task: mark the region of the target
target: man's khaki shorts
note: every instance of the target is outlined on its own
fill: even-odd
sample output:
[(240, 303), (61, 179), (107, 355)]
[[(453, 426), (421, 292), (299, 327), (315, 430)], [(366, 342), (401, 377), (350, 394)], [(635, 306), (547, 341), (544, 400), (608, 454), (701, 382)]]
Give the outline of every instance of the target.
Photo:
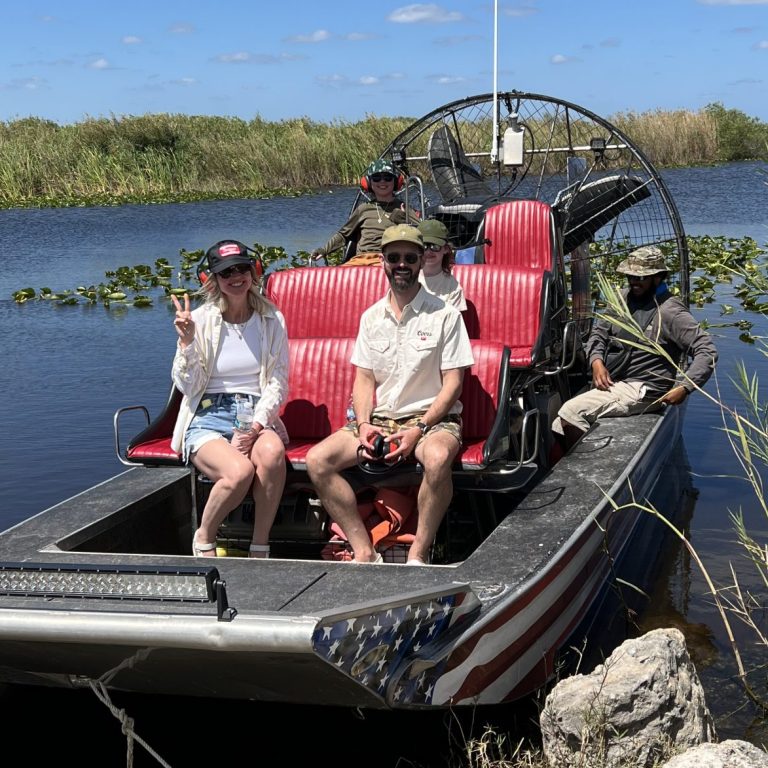
[[(386, 436), (402, 430), (416, 426), (423, 418), (424, 414), (396, 419), (391, 419), (374, 415), (370, 420), (370, 424), (381, 431)], [(462, 441), (462, 429), (461, 416), (454, 414), (449, 414), (440, 422), (434, 425), (421, 437), (420, 441), (427, 438), (431, 433), (439, 431), (445, 431), (451, 434), (460, 445)], [(359, 437), (357, 421), (350, 421), (343, 429), (350, 431), (357, 437)]]

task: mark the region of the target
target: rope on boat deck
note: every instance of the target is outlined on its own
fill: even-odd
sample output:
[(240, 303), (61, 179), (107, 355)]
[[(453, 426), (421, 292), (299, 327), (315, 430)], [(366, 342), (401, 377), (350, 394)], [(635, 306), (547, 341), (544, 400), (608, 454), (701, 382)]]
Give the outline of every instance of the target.
[(133, 768), (134, 741), (138, 742), (159, 764), (165, 768), (172, 767), (134, 731), (134, 719), (129, 717), (124, 709), (119, 709), (113, 704), (106, 688), (102, 682), (88, 680), (88, 684), (96, 696), (121, 723), (121, 729), (127, 740), (127, 747), (126, 764), (127, 768)]

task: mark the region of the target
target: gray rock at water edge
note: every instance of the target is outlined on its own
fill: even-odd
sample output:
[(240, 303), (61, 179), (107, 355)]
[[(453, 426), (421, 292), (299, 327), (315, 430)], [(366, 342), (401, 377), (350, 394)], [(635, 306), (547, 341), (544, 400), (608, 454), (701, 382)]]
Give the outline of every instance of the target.
[(728, 740), (717, 744), (710, 743), (697, 746), (690, 749), (684, 753), (673, 758), (661, 768), (768, 768), (768, 753), (748, 742), (737, 740)]
[(616, 768), (622, 765), (651, 766), (655, 761), (716, 739), (714, 724), (705, 700), (704, 692), (680, 631), (675, 629), (659, 629), (626, 641), (589, 675), (575, 675), (558, 683), (547, 698), (540, 717), (544, 752), (549, 764), (559, 768), (593, 763)]

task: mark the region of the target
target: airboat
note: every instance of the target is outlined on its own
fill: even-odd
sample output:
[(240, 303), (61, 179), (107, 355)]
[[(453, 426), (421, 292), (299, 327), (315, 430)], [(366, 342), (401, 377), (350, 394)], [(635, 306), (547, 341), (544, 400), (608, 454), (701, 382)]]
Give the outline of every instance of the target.
[[(683, 300), (688, 298), (688, 255), (683, 227), (669, 191), (640, 148), (620, 128), (575, 104), (543, 95), (513, 91), (469, 97), (437, 108), (398, 134), (382, 152), (407, 178), (401, 193), (406, 209), (445, 222), (458, 257), (454, 271), (469, 304), (464, 316), (476, 363), (464, 378), (464, 445), (453, 469), (454, 496), (426, 566), (403, 567), (410, 529), (396, 508), (420, 482), (417, 464), (386, 473), (362, 465), (349, 471), (361, 502), (371, 509), (384, 564), (350, 564), (337, 556), (344, 548), (306, 477), (306, 450), (343, 424), (353, 373), (349, 360), (361, 312), (387, 290), (381, 269), (364, 266), (293, 267), (268, 273), (262, 289), (285, 315), (290, 339), (290, 393), (281, 413), (292, 440), (287, 450), (288, 480), (271, 537), (271, 559), (254, 561), (237, 555), (247, 548), (254, 511), (247, 499), (219, 529), (219, 556), (215, 561), (191, 556), (190, 543), (210, 485), (169, 448), (179, 393), (172, 391), (164, 411), (151, 418), (144, 406), (121, 407), (115, 414), (115, 448), (126, 471), (0, 534), (0, 681), (62, 687), (100, 686), (105, 690), (379, 709), (428, 709), (505, 703), (530, 695), (551, 680), (564, 649), (590, 635), (624, 564), (653, 557), (636, 543), (648, 518), (632, 501), (668, 505), (682, 494), (680, 446), (684, 407), (598, 422), (568, 454), (560, 454), (549, 430), (560, 403), (589, 384), (580, 344), (589, 332), (597, 298), (590, 275), (606, 273), (634, 247), (658, 244), (676, 268), (669, 281)], [(129, 411), (147, 423), (136, 435), (125, 434)]]

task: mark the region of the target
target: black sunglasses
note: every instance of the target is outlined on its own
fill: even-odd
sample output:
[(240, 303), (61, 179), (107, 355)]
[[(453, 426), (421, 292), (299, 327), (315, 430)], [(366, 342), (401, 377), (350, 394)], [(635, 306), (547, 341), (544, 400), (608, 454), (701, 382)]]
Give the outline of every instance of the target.
[(437, 252), (443, 249), (444, 245), (440, 245), (432, 243), (425, 245), (425, 249), (430, 251)]
[(218, 272), (217, 274), (222, 277), (226, 279), (230, 277), (235, 274), (244, 274), (251, 271), (251, 264), (237, 264), (239, 265), (234, 265)]
[(387, 173), (373, 173), (370, 177), (373, 182), (391, 182), (395, 179), (394, 175)]
[(388, 263), (394, 265), (401, 263), (403, 261), (410, 265), (416, 264), (419, 260), (420, 254), (411, 253), (403, 254), (395, 252), (388, 252), (385, 256)]
[(654, 275), (646, 275), (642, 276), (636, 275), (626, 275), (628, 282), (642, 282), (651, 279)]

